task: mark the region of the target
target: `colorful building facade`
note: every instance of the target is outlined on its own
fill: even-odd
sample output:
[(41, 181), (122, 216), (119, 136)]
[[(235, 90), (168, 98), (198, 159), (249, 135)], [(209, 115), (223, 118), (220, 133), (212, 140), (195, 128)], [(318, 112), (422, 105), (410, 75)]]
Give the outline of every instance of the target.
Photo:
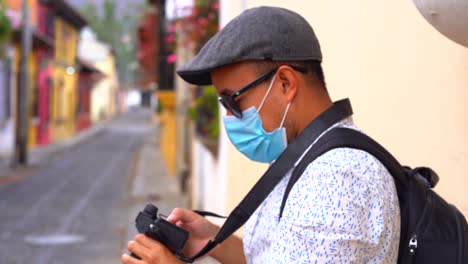
[[(9, 77), (13, 79), (12, 84), (9, 91), (15, 94), (13, 103), (13, 116), (12, 114), (13, 121), (16, 120), (17, 112), (16, 113), (17, 100), (17, 96), (19, 81), (21, 54), (21, 36), (23, 31), (22, 22), (22, 1), (18, 0), (7, 0), (6, 2), (8, 9), (8, 15), (12, 21), (13, 29), (12, 43), (11, 45), (13, 52), (11, 59), (11, 76)], [(34, 31), (37, 25), (37, 0), (32, 0), (28, 2), (30, 13), (30, 17), (29, 19), (30, 25), (33, 30), (33, 34), (32, 49), (29, 57), (27, 60), (27, 66), (28, 70), (27, 73), (29, 81), (28, 86), (28, 91), (31, 96), (28, 97), (29, 112), (28, 131), (28, 147), (33, 147), (36, 143), (36, 129), (33, 122), (33, 110), (32, 106), (35, 99), (34, 92), (35, 84), (34, 80), (36, 72), (36, 64), (37, 57), (36, 57), (38, 49), (41, 43)], [(11, 133), (15, 134), (14, 126)], [(13, 142), (15, 137), (13, 135)]]
[[(76, 99), (78, 92), (76, 57), (77, 40), (80, 29), (86, 25), (86, 21), (64, 1), (60, 0), (28, 0), (30, 16), (29, 18), (32, 37), (32, 48), (27, 60), (28, 88), (28, 147), (32, 148), (39, 145), (46, 145), (53, 141), (67, 138), (73, 135), (76, 119)], [(22, 31), (22, 0), (5, 0), (8, 8), (7, 14), (13, 24), (13, 33), (11, 42), (8, 47), (7, 59), (2, 62), (2, 83), (6, 83), (5, 88), (0, 96), (5, 106), (0, 113), (4, 130), (0, 128), (0, 136), (3, 142), (0, 146), (0, 152), (7, 153), (6, 156), (11, 156), (14, 151), (15, 132), (15, 121), (17, 117), (17, 110), (18, 101), (22, 99), (17, 96), (18, 91), (21, 55)]]
[[(78, 57), (89, 66), (100, 72), (94, 74), (94, 81), (90, 90), (90, 96), (89, 98), (90, 104), (89, 108), (91, 123), (95, 123), (107, 119), (120, 112), (119, 101), (119, 81), (115, 55), (111, 47), (106, 44), (99, 41), (95, 35), (95, 34), (85, 29), (82, 33), (78, 48)], [(84, 80), (82, 80), (80, 85), (83, 85)]]
[(86, 21), (68, 4), (62, 0), (40, 0), (38, 6), (38, 32), (50, 42), (53, 49), (42, 50), (38, 52), (38, 64), (37, 86), (36, 120), (37, 142), (42, 145), (55, 141), (67, 139), (73, 136), (75, 132), (75, 125), (77, 117), (78, 79), (77, 48), (79, 32), (86, 25)]
[(37, 145), (48, 145), (51, 141), (51, 135), (50, 112), (51, 108), (50, 103), (51, 92), (53, 83), (53, 73), (54, 63), (53, 65), (54, 51), (53, 40), (55, 35), (54, 24), (54, 14), (52, 9), (47, 5), (43, 3), (39, 3), (38, 10), (39, 13), (38, 20), (37, 32), (41, 34), (49, 43), (51, 43), (49, 48), (40, 50), (37, 55), (38, 57), (37, 90), (36, 94), (37, 106), (36, 124), (37, 138)]
[(106, 45), (100, 44), (107, 48), (104, 59), (96, 62), (95, 66), (104, 76), (97, 81), (91, 93), (91, 119), (93, 123), (108, 119), (117, 113), (117, 95), (119, 83), (118, 82), (118, 75), (115, 62), (115, 57), (111, 49)]
[(76, 132), (84, 130), (88, 128), (92, 125), (91, 118), (91, 94), (94, 87), (97, 81), (105, 76), (105, 75), (91, 64), (82, 60), (79, 60), (80, 69), (79, 72), (79, 78), (77, 104), (77, 109)]
[(55, 17), (55, 42), (54, 62), (53, 77), (54, 81), (52, 87), (50, 104), (51, 102), (51, 107), (52, 136), (53, 140), (62, 140), (67, 139), (73, 136), (75, 131), (75, 117), (77, 96), (78, 76), (76, 61), (76, 50), (78, 38), (78, 28), (62, 17)]

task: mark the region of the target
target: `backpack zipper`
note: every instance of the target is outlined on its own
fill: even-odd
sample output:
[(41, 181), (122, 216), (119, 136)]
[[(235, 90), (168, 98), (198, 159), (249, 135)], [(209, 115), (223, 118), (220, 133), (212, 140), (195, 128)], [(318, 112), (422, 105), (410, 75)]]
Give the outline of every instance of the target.
[(412, 234), (414, 235), (410, 238), (409, 245), (409, 253), (412, 257), (413, 256), (415, 255), (418, 244), (417, 236), (416, 234)]
[(421, 235), (422, 231), (422, 224), (427, 221), (423, 221), (428, 219), (427, 215), (429, 212), (429, 210), (432, 206), (432, 196), (430, 191), (428, 191), (426, 195), (426, 203), (423, 209), (423, 211), (416, 225), (415, 230), (409, 241), (408, 247), (409, 249), (409, 255), (413, 257), (416, 253), (418, 246), (418, 235)]

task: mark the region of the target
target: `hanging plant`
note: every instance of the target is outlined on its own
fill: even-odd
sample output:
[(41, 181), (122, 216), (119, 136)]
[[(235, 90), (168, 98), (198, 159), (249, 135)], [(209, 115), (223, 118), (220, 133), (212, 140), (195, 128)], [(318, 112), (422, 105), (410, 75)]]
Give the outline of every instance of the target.
[[(194, 6), (189, 8), (189, 15), (177, 20), (169, 27), (168, 34), (165, 38), (167, 45), (171, 47), (171, 51), (177, 48), (188, 48), (197, 54), (202, 46), (213, 36), (219, 31), (219, 0), (194, 0)], [(188, 112), (189, 118), (195, 122), (196, 133), (201, 142), (216, 156), (218, 147), (218, 140), (220, 132), (220, 125), (217, 95), (216, 91), (213, 86), (198, 87), (194, 97), (193, 105)], [(168, 62), (175, 62), (177, 58), (173, 54), (167, 58)]]
[(200, 87), (201, 91), (201, 95), (196, 98), (194, 104), (189, 110), (188, 114), (191, 120), (195, 122), (196, 126), (197, 135), (201, 137), (205, 138), (209, 140), (217, 140), (219, 136), (219, 112), (216, 91), (213, 86), (208, 86), (204, 87)]
[(216, 91), (213, 86), (198, 87), (201, 94), (197, 96), (191, 108), (189, 108), (188, 115), (191, 120), (195, 123), (196, 134), (205, 147), (216, 157), (218, 149), (218, 142), (220, 130), (219, 117), (219, 112)]
[(181, 11), (186, 11), (190, 14), (174, 21), (172, 21), (168, 28), (168, 31), (164, 38), (169, 55), (166, 58), (167, 63), (172, 64), (176, 62), (177, 58), (175, 54), (177, 48), (190, 48), (194, 53), (198, 53), (204, 44), (219, 31), (219, 0), (194, 0), (194, 6), (181, 9)]
[(179, 21), (180, 23), (181, 39), (178, 44), (182, 46), (189, 46), (197, 53), (206, 42), (219, 31), (219, 0), (196, 0), (193, 7), (191, 9), (190, 15)]
[(11, 22), (6, 13), (7, 11), (7, 7), (4, 1), (5, 0), (0, 0), (0, 44), (2, 44), (8, 41), (11, 35), (12, 31), (12, 27)]

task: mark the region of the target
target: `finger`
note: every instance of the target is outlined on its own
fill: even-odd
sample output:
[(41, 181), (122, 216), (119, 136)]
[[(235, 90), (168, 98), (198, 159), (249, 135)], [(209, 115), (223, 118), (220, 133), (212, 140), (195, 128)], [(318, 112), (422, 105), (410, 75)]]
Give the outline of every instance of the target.
[(183, 226), (184, 223), (181, 221), (177, 221), (175, 224), (179, 227)]
[(190, 210), (179, 208), (175, 208), (168, 217), (167, 220), (172, 223), (177, 223), (175, 222), (181, 221), (185, 223), (188, 223), (197, 220), (200, 216), (194, 212)]
[[(159, 263), (161, 262), (157, 262), (162, 260), (161, 259), (165, 260), (165, 261), (160, 263), (167, 263), (168, 263), (167, 260), (171, 259), (176, 261), (177, 263), (177, 259), (171, 251), (157, 240), (154, 240), (142, 234), (135, 236), (136, 242), (137, 243), (141, 244), (143, 247), (148, 248), (147, 255), (140, 256), (144, 260), (149, 262), (147, 263)], [(170, 263), (174, 263), (176, 262), (172, 262)]]
[(146, 239), (154, 240), (152, 239), (147, 237), (146, 235), (142, 234), (138, 234), (134, 236), (133, 241), (135, 241), (139, 243), (143, 246), (149, 250), (151, 250), (151, 246), (147, 246), (148, 243), (147, 242), (143, 243), (143, 239), (148, 238)]
[(149, 249), (143, 245), (136, 241), (129, 241), (127, 247), (130, 252), (138, 256), (143, 259), (147, 259), (150, 254), (150, 249)]
[(123, 254), (121, 257), (121, 260), (123, 264), (143, 264), (143, 261), (137, 259), (132, 257), (127, 254)]
[(135, 241), (140, 244), (147, 249), (151, 251), (159, 250), (158, 251), (165, 249), (165, 247), (159, 242), (143, 234), (140, 234), (134, 237)]

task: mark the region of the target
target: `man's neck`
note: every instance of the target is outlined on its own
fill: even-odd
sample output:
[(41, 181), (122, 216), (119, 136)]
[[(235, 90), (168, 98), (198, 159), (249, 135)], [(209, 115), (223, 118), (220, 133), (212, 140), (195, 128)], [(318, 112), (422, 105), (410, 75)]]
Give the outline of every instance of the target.
[(296, 137), (314, 120), (322, 113), (324, 112), (332, 106), (333, 106), (333, 103), (329, 96), (323, 97), (324, 98), (320, 98), (312, 103), (309, 102), (307, 107), (305, 108), (308, 110), (301, 112), (304, 114), (300, 116), (300, 119), (297, 125), (296, 133), (295, 137)]

